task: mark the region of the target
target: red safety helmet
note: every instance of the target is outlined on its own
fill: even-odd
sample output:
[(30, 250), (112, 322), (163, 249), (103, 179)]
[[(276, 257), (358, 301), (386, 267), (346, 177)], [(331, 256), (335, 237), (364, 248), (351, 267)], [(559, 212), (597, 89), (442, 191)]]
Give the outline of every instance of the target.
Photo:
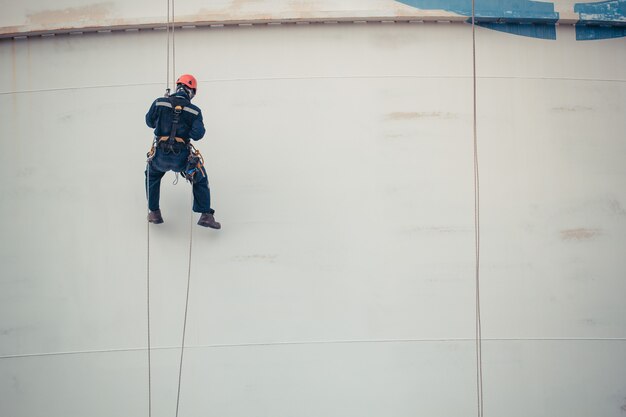
[(197, 88), (197, 81), (195, 77), (189, 74), (183, 74), (177, 79), (176, 84), (182, 84), (194, 90), (194, 92)]

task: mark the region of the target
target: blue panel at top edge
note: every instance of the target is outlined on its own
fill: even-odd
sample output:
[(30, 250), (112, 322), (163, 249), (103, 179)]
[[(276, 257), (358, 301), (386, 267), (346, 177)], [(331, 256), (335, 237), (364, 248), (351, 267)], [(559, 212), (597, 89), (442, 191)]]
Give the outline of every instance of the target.
[[(550, 40), (556, 39), (556, 24), (560, 15), (554, 11), (554, 3), (526, 0), (475, 0), (475, 18), (478, 25), (487, 28), (517, 35)], [(472, 16), (472, 0), (396, 0), (400, 2), (419, 9), (430, 10), (443, 10), (466, 16)], [(525, 23), (540, 23), (538, 24), (523, 24)]]
[(610, 39), (615, 38), (626, 37), (626, 27), (616, 27), (598, 26), (582, 24), (576, 24), (576, 40), (582, 40), (580, 41), (591, 40), (595, 40)]
[(588, 22), (609, 21), (624, 21), (626, 18), (626, 0), (613, 0), (609, 1), (589, 3), (578, 3), (574, 5), (574, 11), (580, 14), (580, 20)]
[(556, 40), (556, 25), (552, 24), (543, 24), (539, 25), (529, 24), (503, 23), (480, 22), (476, 25), (489, 29), (504, 32), (521, 36), (531, 37), (541, 39)]
[[(580, 22), (576, 26), (576, 40), (596, 40), (626, 37), (626, 0), (613, 0), (593, 3), (576, 3), (573, 10), (580, 14)], [(605, 23), (608, 21), (615, 22), (617, 25), (607, 26), (594, 25), (594, 23)]]
[[(475, 10), (476, 16), (489, 16), (504, 19), (518, 19), (531, 20), (545, 22), (546, 19), (556, 21), (559, 17), (558, 13), (554, 11), (554, 3), (528, 0), (475, 0)], [(472, 10), (472, 0), (396, 0), (400, 2), (419, 9), (432, 10), (444, 10), (467, 16), (471, 16)]]

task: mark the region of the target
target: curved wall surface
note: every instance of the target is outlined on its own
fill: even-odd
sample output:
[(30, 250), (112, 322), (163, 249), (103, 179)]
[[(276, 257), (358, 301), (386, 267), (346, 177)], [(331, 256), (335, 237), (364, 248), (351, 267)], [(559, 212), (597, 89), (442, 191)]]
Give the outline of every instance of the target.
[[(214, 2), (228, 13), (210, 19), (193, 14), (204, 5), (192, 2), (175, 6), (181, 15), (209, 23), (176, 31), (176, 71), (196, 74), (200, 85), (195, 102), (203, 111), (208, 135), (197, 144), (205, 158), (220, 232), (190, 225), (191, 187), (169, 174), (163, 179), (161, 203), (165, 224), (150, 227), (149, 260), (143, 178), (146, 151), (153, 137), (143, 121), (149, 105), (166, 87), (166, 31), (147, 29), (64, 35), (65, 27), (115, 27), (113, 21), (92, 14), (70, 19), (60, 11), (84, 6), (67, 2), (49, 9), (43, 2), (12, 6), (1, 22), (9, 39), (0, 39), (0, 237), (0, 417), (148, 415), (148, 391), (146, 278), (149, 261), (152, 361), (152, 416), (174, 415), (191, 234), (191, 283), (180, 404), (180, 416), (447, 416), (476, 414), (475, 281), (472, 32), (462, 5), (429, 12), (428, 2), (313, 2), (306, 16), (292, 10), (302, 2)], [(626, 44), (623, 38), (581, 40), (579, 25), (549, 23), (549, 3), (560, 20), (578, 6), (571, 2), (509, 2), (518, 9), (501, 9), (503, 27), (476, 27), (476, 116), (480, 186), (480, 289), (484, 416), (622, 416), (626, 407), (626, 258), (626, 121)], [(110, 2), (88, 6), (108, 10), (130, 28), (162, 22), (164, 14), (147, 5)], [(426, 18), (427, 14), (457, 23), (372, 23), (401, 15)], [(555, 37), (530, 35), (521, 18), (533, 14), (538, 34), (555, 32)], [(48, 27), (34, 27), (33, 15), (57, 20)], [(618, 12), (609, 27), (614, 35), (622, 26)], [(357, 23), (314, 23), (328, 19)], [(236, 15), (262, 11), (272, 16)]]

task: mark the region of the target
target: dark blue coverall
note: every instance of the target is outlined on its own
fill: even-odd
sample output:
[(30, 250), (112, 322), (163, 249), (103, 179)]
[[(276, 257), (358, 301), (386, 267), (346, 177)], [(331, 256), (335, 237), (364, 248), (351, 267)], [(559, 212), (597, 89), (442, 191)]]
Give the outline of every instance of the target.
[[(168, 98), (164, 97), (157, 98), (152, 104), (146, 116), (146, 123), (149, 127), (154, 129), (154, 134), (157, 139), (170, 136), (174, 114), (173, 107), (177, 105), (184, 106), (180, 115), (175, 136), (183, 139), (187, 142), (191, 139), (195, 141), (200, 140), (206, 133), (200, 108), (192, 104), (189, 97), (185, 91), (181, 89)], [(175, 142), (171, 150), (164, 142), (158, 142), (154, 158), (149, 162), (145, 172), (146, 180), (146, 189), (149, 211), (159, 210), (160, 190), (161, 179), (167, 171), (182, 172), (186, 169), (189, 150), (186, 144)], [(211, 206), (210, 191), (206, 171), (202, 166), (202, 176), (197, 172), (196, 180), (193, 184), (193, 212), (214, 214)]]

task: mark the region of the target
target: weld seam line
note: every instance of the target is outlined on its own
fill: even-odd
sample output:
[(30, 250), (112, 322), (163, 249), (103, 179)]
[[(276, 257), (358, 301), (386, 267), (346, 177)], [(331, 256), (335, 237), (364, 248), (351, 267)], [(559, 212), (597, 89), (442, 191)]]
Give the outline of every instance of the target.
[[(335, 79), (392, 79), (396, 78), (400, 79), (404, 78), (413, 79), (473, 79), (471, 75), (465, 76), (405, 75), (364, 75), (360, 76), (318, 76), (296, 77), (271, 77), (249, 78), (216, 79), (210, 80), (201, 80), (202, 83), (214, 83), (264, 81), (314, 80)], [(109, 85), (98, 85), (74, 87), (63, 87), (43, 89), (28, 90), (8, 91), (0, 92), (0, 95), (22, 94), (46, 92), (71, 91), (86, 89), (94, 89), (117, 88), (148, 86), (156, 86), (162, 84), (158, 82), (151, 82), (149, 83), (115, 84)], [(626, 79), (605, 79), (583, 78), (555, 77), (531, 77), (499, 76), (477, 76), (477, 79), (486, 80), (530, 80), (563, 81), (598, 82), (617, 83), (626, 83)]]
[[(185, 349), (202, 349), (225, 348), (248, 347), (288, 346), (307, 345), (351, 344), (401, 343), (434, 343), (475, 342), (475, 338), (443, 338), (441, 339), (400, 339), (378, 340), (348, 340), (326, 341), (278, 342), (241, 343), (225, 344), (199, 345), (186, 346)], [(482, 342), (544, 342), (559, 341), (570, 342), (603, 341), (626, 342), (626, 337), (608, 338), (486, 338), (482, 337)], [(99, 353), (115, 353), (124, 352), (145, 351), (147, 347), (137, 347), (133, 348), (126, 348), (80, 351), (57, 352), (11, 355), (0, 356), (0, 359), (9, 359), (35, 357), (75, 355)], [(180, 349), (180, 346), (164, 346), (158, 347), (152, 346), (151, 350), (169, 350)]]

